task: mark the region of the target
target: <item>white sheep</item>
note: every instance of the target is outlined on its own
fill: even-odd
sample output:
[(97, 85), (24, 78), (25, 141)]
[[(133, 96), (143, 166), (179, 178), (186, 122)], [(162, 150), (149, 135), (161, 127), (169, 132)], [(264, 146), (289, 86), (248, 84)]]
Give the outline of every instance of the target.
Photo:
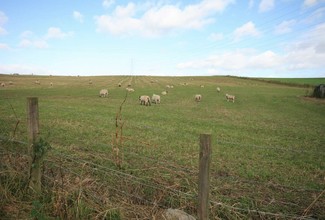
[(204, 88), (204, 85), (200, 85), (201, 88)]
[(146, 95), (141, 95), (143, 96), (139, 96), (140, 104), (141, 105), (142, 105), (149, 106), (147, 105), (151, 106), (151, 104), (150, 97)]
[(13, 82), (11, 81), (8, 82), (9, 85), (13, 85)]
[(151, 101), (152, 99), (152, 103), (159, 104), (160, 104), (160, 100), (161, 100), (159, 95), (153, 94)]
[(220, 87), (217, 87), (217, 92), (220, 92), (221, 91)]
[(170, 85), (166, 85), (166, 88), (170, 88)]
[(37, 81), (36, 79), (35, 84), (40, 85), (40, 81), (38, 79)]
[(99, 93), (99, 96), (102, 97), (108, 97), (108, 90), (106, 89), (101, 89)]
[(129, 92), (133, 92), (136, 91), (132, 88), (127, 87), (126, 90)]
[(118, 87), (121, 87), (123, 85), (120, 83), (118, 83)]
[(3, 81), (0, 85), (2, 86), (0, 87), (5, 87), (5, 83)]
[(200, 102), (202, 98), (202, 95), (198, 94), (196, 95), (195, 96), (195, 101)]
[(168, 93), (168, 91), (164, 91), (160, 94), (165, 95), (169, 94)]
[(50, 82), (50, 87), (53, 87), (53, 82)]
[(226, 94), (226, 98), (229, 103), (229, 100), (233, 102), (234, 104), (235, 100), (235, 96), (233, 95)]

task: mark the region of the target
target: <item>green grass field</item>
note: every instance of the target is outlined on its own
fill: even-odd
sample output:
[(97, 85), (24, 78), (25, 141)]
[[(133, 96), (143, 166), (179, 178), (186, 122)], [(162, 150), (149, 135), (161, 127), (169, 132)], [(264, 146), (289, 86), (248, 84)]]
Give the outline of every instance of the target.
[[(255, 79), (232, 77), (167, 77), (133, 76), (62, 77), (50, 76), (22, 76), (0, 75), (0, 82), (5, 82), (6, 86), (0, 88), (0, 132), (3, 148), (26, 154), (27, 146), (4, 140), (11, 139), (27, 142), (26, 111), (26, 97), (39, 97), (39, 109), (40, 135), (53, 146), (46, 158), (46, 164), (43, 195), (36, 205), (29, 199), (12, 191), (22, 192), (27, 179), (17, 167), (9, 174), (1, 172), (1, 192), (6, 194), (0, 203), (0, 216), (23, 217), (32, 213), (33, 217), (90, 218), (102, 218), (106, 212), (106, 219), (153, 218), (161, 215), (161, 209), (169, 207), (180, 208), (195, 216), (199, 146), (199, 134), (208, 133), (212, 135), (212, 158), (210, 180), (210, 219), (275, 219), (287, 219), (306, 215), (321, 219), (325, 217), (325, 195), (321, 194), (325, 188), (325, 101), (308, 97), (313, 87), (304, 87), (259, 81)], [(138, 95), (160, 94), (166, 89), (166, 85), (173, 85), (166, 96), (161, 95), (161, 104), (146, 107), (139, 104)], [(309, 85), (324, 83), (324, 78), (318, 79), (293, 79), (283, 81)], [(116, 152), (112, 150), (112, 146), (118, 147), (122, 166), (116, 167)], [(102, 87), (109, 89), (109, 98), (99, 98), (99, 91)], [(236, 103), (226, 102), (225, 93), (236, 95)], [(8, 168), (15, 157), (16, 164), (23, 163), (23, 158), (13, 156), (10, 161), (7, 157)], [(8, 214), (8, 209), (19, 210), (23, 205), (25, 212)], [(194, 101), (194, 94), (202, 94), (202, 101), (198, 103)], [(61, 183), (65, 190), (54, 190), (56, 181)], [(136, 91), (127, 94), (125, 89), (129, 83)], [(60, 200), (65, 201), (66, 207), (56, 205)], [(65, 169), (65, 177), (59, 178), (59, 173)], [(121, 106), (120, 120), (115, 120)], [(35, 80), (40, 80), (40, 85), (34, 84)], [(217, 92), (216, 87), (221, 87), (221, 93)], [(116, 176), (115, 170), (123, 173)]]

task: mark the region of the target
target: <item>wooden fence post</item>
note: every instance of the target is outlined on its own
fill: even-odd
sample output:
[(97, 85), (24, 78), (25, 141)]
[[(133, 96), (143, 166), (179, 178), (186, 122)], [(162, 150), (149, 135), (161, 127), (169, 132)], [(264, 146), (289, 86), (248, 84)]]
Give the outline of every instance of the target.
[(36, 192), (39, 193), (41, 192), (41, 160), (38, 160), (35, 154), (35, 150), (34, 149), (36, 141), (37, 143), (37, 139), (39, 132), (39, 117), (38, 102), (38, 98), (34, 97), (29, 97), (31, 98), (27, 98), (27, 112), (28, 134), (28, 139), (29, 141), (28, 152), (30, 156), (29, 167), (30, 165), (29, 176), (29, 187)]
[(209, 215), (209, 182), (210, 182), (209, 178), (209, 174), (211, 155), (211, 135), (209, 134), (200, 134), (200, 144), (199, 165), (199, 182), (198, 187), (199, 185), (198, 194), (198, 219), (201, 220), (207, 220)]

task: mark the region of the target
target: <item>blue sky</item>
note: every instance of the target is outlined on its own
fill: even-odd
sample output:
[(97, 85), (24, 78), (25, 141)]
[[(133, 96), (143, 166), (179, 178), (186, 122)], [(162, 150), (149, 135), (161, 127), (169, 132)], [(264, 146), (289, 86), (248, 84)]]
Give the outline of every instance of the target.
[(96, 0), (87, 1), (75, 0), (0, 0), (0, 73), (10, 73), (51, 75), (160, 75), (167, 76), (210, 75), (229, 75), (259, 77), (325, 77), (325, 0), (182, 0), (176, 1), (164, 0), (154, 1), (150, 0), (138, 1)]

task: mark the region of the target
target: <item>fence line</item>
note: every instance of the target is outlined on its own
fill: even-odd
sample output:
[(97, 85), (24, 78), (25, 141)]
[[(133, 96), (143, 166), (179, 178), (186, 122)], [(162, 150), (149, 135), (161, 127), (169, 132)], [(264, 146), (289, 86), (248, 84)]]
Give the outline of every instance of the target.
[[(224, 180), (237, 181), (245, 183), (264, 184), (262, 185), (269, 186), (278, 187), (290, 189), (297, 191), (304, 191), (319, 192), (323, 191), (320, 189), (316, 189), (305, 187), (297, 187), (281, 184), (263, 181), (253, 180), (243, 178), (236, 176), (219, 176), (216, 170), (214, 173), (214, 169), (211, 169), (211, 175), (213, 176), (217, 176), (219, 180), (220, 179)], [(175, 168), (190, 175), (198, 175), (198, 171), (194, 169), (195, 170), (191, 170), (187, 168), (183, 167), (179, 165), (175, 166), (171, 165), (171, 161), (163, 160), (161, 162), (161, 159), (157, 160), (157, 158), (153, 158), (146, 156), (138, 154), (140, 153), (130, 152), (125, 152), (125, 156), (130, 155), (134, 155), (140, 158), (143, 158), (165, 166), (162, 168), (166, 168), (166, 166), (170, 166), (171, 168)], [(0, 136), (0, 140), (10, 141), (21, 144), (28, 145), (28, 143), (22, 141), (12, 140), (6, 140), (1, 137)], [(91, 155), (95, 157), (98, 155), (95, 155), (90, 152), (86, 152), (87, 155)], [(114, 160), (110, 160), (113, 164)], [(213, 165), (216, 162), (212, 161)], [(103, 153), (108, 153), (106, 152), (100, 152)], [(107, 157), (106, 160), (109, 160)], [(235, 164), (236, 166), (236, 163), (232, 163)], [(60, 149), (55, 149), (58, 150)]]
[[(144, 179), (128, 174), (99, 165), (89, 161), (76, 159), (68, 156), (58, 152), (59, 158), (63, 158), (72, 162), (83, 165), (85, 164), (94, 165), (100, 169), (92, 168), (97, 170), (95, 171), (99, 171), (107, 173), (115, 173), (115, 175), (124, 176), (131, 179), (136, 179), (135, 182), (143, 185), (157, 189), (165, 188), (164, 189), (172, 192), (176, 195), (180, 195), (185, 196), (189, 198), (195, 198), (196, 194), (191, 195), (175, 189), (171, 189), (162, 185), (155, 186), (147, 184), (142, 183), (141, 181), (147, 181)], [(277, 217), (281, 217), (295, 219), (308, 219), (308, 217), (304, 216), (286, 215), (288, 214), (278, 213), (266, 212), (258, 210), (240, 208), (229, 205), (211, 200), (209, 199), (210, 203), (230, 209), (249, 213), (253, 213), (272, 216)], [(149, 204), (158, 206), (163, 208), (167, 208), (167, 207), (145, 199), (143, 198), (109, 186), (104, 186), (118, 193), (126, 195), (128, 197), (133, 197), (143, 201)], [(81, 175), (72, 170), (68, 168), (63, 168), (55, 163), (56, 161), (46, 159), (46, 161), (52, 162), (54, 163), (50, 163), (55, 166), (65, 170), (78, 176), (81, 177)], [(26, 155), (21, 153), (13, 152), (6, 150), (2, 152), (9, 152), (15, 154)], [(46, 176), (46, 178), (51, 178), (50, 176)]]
[(101, 171), (106, 173), (110, 172), (111, 173), (115, 173), (115, 175), (120, 175), (128, 178), (135, 179), (135, 182), (139, 183), (145, 186), (157, 189), (166, 188), (164, 189), (169, 190), (176, 194), (184, 194), (182, 195), (193, 197), (193, 195), (180, 191), (169, 188), (164, 186), (160, 184), (157, 184), (157, 186), (153, 186), (146, 183), (140, 182), (143, 181), (147, 181), (147, 180), (133, 175), (116, 170), (88, 161), (80, 159), (77, 160), (77, 159), (71, 157), (69, 158), (68, 156), (61, 154), (60, 153), (60, 158), (65, 157), (65, 159), (67, 159), (76, 162), (74, 163), (85, 164), (89, 164), (93, 166), (95, 166), (101, 169)]

